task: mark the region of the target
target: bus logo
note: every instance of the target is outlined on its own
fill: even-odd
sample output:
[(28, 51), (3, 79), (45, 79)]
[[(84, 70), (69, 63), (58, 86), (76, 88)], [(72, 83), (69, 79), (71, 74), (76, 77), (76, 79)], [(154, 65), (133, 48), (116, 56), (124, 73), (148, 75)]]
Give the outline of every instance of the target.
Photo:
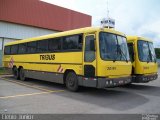
[(40, 60), (55, 60), (55, 55), (53, 54), (51, 55), (40, 55)]

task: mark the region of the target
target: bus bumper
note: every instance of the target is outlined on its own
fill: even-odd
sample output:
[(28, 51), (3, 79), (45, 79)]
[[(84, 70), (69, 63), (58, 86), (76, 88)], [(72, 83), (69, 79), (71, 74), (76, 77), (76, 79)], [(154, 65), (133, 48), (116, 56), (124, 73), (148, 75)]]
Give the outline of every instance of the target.
[(135, 83), (146, 83), (150, 81), (156, 80), (158, 78), (158, 74), (152, 74), (148, 75), (137, 75), (132, 77), (132, 82)]
[(110, 88), (124, 85), (129, 84), (131, 81), (131, 77), (123, 77), (119, 78), (99, 78), (98, 80), (98, 84), (97, 88)]
[(82, 86), (90, 87), (101, 88), (108, 88), (115, 87), (123, 85), (128, 84), (131, 82), (131, 77), (123, 77), (119, 78), (84, 78), (80, 80), (79, 81), (79, 85)]

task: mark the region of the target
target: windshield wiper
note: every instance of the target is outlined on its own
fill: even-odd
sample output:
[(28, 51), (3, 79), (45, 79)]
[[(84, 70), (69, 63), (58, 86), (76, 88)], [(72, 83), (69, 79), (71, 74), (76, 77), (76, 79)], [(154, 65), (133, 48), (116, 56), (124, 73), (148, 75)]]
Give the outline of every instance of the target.
[[(119, 52), (122, 58), (122, 55), (125, 59), (127, 63), (128, 62), (127, 58), (124, 53), (120, 47), (120, 45), (117, 45), (117, 54)], [(114, 63), (117, 59), (118, 55), (117, 55), (114, 61)], [(120, 49), (120, 53), (119, 51)]]
[(128, 61), (126, 56), (120, 47), (119, 45), (119, 48), (121, 52), (121, 57), (123, 55), (126, 61), (127, 63)]
[(152, 54), (150, 49), (149, 48), (149, 53), (151, 56), (149, 57), (152, 57), (150, 60), (152, 61), (152, 58), (154, 59), (155, 64), (156, 62), (156, 57)]
[(117, 61), (118, 55), (117, 52), (118, 54), (118, 45), (116, 45), (117, 49), (116, 47), (116, 54), (117, 56), (115, 56), (113, 62)]
[(150, 56), (150, 54), (148, 54), (147, 59), (147, 63), (149, 63), (151, 59)]

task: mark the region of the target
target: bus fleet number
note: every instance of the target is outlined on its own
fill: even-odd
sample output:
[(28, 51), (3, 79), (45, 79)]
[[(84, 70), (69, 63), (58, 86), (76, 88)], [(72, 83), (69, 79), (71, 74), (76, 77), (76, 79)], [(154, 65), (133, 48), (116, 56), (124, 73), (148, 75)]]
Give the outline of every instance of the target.
[(107, 67), (107, 70), (116, 70), (116, 67)]

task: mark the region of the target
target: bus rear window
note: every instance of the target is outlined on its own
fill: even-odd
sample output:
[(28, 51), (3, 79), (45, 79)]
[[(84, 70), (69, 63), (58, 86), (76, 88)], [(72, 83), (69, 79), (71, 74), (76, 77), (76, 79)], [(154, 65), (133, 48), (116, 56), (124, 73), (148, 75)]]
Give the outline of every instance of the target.
[(8, 46), (5, 46), (4, 50), (4, 54), (7, 55), (11, 54), (10, 53), (10, 48), (12, 47)]

